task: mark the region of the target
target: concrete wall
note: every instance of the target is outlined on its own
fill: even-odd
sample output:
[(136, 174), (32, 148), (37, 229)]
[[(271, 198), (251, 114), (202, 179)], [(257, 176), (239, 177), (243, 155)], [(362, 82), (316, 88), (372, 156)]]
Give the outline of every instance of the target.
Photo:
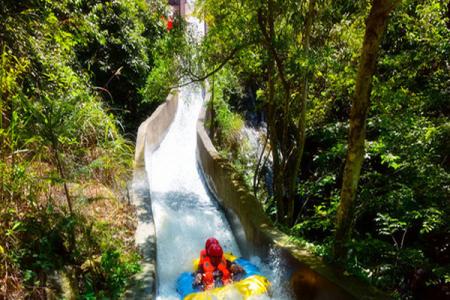
[(135, 168), (144, 167), (145, 163), (144, 161), (145, 151), (152, 151), (158, 147), (165, 135), (176, 114), (178, 103), (178, 94), (174, 93), (169, 95), (164, 103), (157, 108), (150, 117), (145, 120), (139, 127), (137, 135), (134, 164)]
[(126, 292), (124, 298), (129, 299), (154, 299), (156, 290), (156, 235), (151, 206), (150, 191), (147, 174), (145, 167), (145, 152), (155, 150), (159, 145), (165, 136), (176, 114), (178, 105), (178, 95), (175, 93), (169, 95), (164, 103), (159, 106), (148, 119), (141, 124), (138, 130), (135, 153), (135, 166), (131, 189), (132, 193), (132, 202), (136, 206), (138, 219), (138, 224), (135, 235), (136, 244), (139, 248), (143, 256), (142, 268), (142, 272), (136, 275), (133, 281), (132, 287)]
[(220, 157), (212, 144), (204, 125), (205, 117), (204, 109), (197, 123), (197, 157), (211, 191), (217, 198), (229, 217), (230, 224), (241, 247), (244, 255), (256, 254), (262, 257), (268, 257), (271, 248), (277, 248), (284, 262), (289, 268), (289, 281), (293, 291), (298, 299), (386, 299), (387, 297), (375, 289), (353, 278), (341, 275), (325, 264), (320, 258), (313, 255), (290, 241), (288, 236), (273, 227), (270, 221), (265, 215), (259, 202), (246, 188), (242, 180), (235, 175), (227, 162)]

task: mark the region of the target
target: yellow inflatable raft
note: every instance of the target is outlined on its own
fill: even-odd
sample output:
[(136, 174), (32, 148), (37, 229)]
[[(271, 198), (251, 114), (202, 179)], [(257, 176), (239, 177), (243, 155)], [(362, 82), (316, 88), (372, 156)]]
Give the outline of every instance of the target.
[[(197, 288), (193, 287), (194, 275), (193, 273), (185, 272), (180, 275), (177, 281), (177, 290), (180, 295), (181, 299), (188, 300), (214, 300), (237, 299), (247, 299), (252, 296), (267, 294), (269, 294), (271, 285), (268, 279), (264, 277), (256, 266), (247, 260), (241, 258), (237, 258), (231, 254), (225, 253), (225, 258), (230, 261), (235, 262), (244, 268), (245, 274), (242, 279), (231, 284), (219, 287), (206, 291), (202, 291)], [(196, 270), (199, 262), (198, 258), (193, 265), (193, 269)]]

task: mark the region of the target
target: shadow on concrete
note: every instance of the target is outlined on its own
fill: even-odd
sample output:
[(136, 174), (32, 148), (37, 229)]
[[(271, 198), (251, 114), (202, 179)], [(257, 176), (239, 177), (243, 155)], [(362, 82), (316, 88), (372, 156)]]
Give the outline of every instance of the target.
[(141, 272), (134, 276), (131, 286), (124, 295), (124, 299), (155, 299), (156, 289), (156, 236), (152, 211), (151, 202), (151, 197), (146, 169), (144, 167), (135, 169), (132, 184), (132, 202), (136, 207), (137, 212), (138, 224), (135, 235), (135, 240), (143, 258)]
[(206, 202), (202, 202), (198, 194), (190, 192), (178, 191), (170, 191), (162, 193), (158, 192), (153, 192), (153, 200), (162, 198), (165, 206), (169, 208), (174, 211), (184, 211), (189, 210), (196, 211), (206, 209), (210, 209), (212, 208), (217, 209), (221, 208), (216, 203)]

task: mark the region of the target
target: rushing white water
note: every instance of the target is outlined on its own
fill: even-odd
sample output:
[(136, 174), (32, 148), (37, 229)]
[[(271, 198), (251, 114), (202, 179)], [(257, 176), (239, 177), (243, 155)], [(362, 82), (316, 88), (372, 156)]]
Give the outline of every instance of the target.
[[(192, 265), (193, 259), (197, 258), (207, 238), (214, 236), (218, 239), (226, 252), (232, 252), (235, 256), (240, 256), (240, 251), (225, 216), (209, 193), (202, 179), (196, 158), (196, 122), (203, 103), (202, 90), (197, 86), (191, 85), (180, 89), (178, 110), (174, 120), (165, 138), (159, 147), (152, 153), (146, 153), (146, 169), (149, 176), (151, 195), (152, 208), (156, 231), (157, 249), (157, 300), (174, 300), (180, 298), (175, 288), (176, 280), (181, 272), (192, 271)], [(263, 265), (258, 257), (252, 257), (252, 261), (259, 266), (275, 287), (273, 299), (289, 299), (282, 291), (277, 258), (274, 254), (271, 265)], [(191, 19), (197, 28), (202, 28), (201, 23)], [(240, 299), (235, 295), (230, 295), (230, 299)], [(265, 299), (268, 297), (258, 297), (258, 299)]]

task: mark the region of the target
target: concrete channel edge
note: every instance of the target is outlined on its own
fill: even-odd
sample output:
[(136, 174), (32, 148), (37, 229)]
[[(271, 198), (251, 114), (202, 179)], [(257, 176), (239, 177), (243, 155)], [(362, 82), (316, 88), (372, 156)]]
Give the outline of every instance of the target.
[[(143, 257), (142, 264), (142, 271), (133, 277), (131, 286), (124, 294), (124, 299), (139, 299), (150, 300), (155, 299), (157, 282), (156, 271), (156, 234), (151, 205), (151, 197), (149, 183), (145, 163), (145, 153), (152, 152), (160, 145), (175, 117), (178, 106), (178, 91), (172, 91), (165, 100), (139, 127), (136, 142), (133, 176), (131, 184), (131, 197), (133, 205), (135, 205), (137, 212), (138, 223), (135, 234), (135, 242)], [(147, 165), (147, 169), (152, 167)]]

